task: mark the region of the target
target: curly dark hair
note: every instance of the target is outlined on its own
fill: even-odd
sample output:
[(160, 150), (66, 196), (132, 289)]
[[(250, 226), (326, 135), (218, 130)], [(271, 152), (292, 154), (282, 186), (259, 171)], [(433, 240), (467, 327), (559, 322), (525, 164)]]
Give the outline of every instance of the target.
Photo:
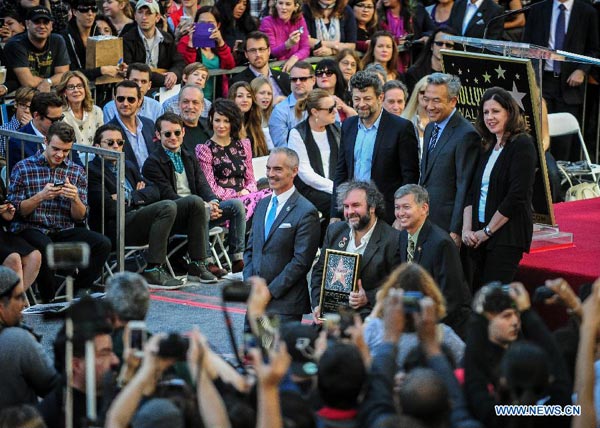
[(337, 189), (337, 203), (339, 211), (343, 211), (343, 202), (351, 191), (356, 190), (363, 190), (366, 194), (367, 208), (375, 207), (375, 215), (379, 218), (383, 218), (385, 215), (385, 205), (383, 196), (374, 184), (364, 181), (351, 180), (341, 184)]
[(376, 95), (378, 96), (383, 92), (381, 80), (375, 73), (363, 70), (356, 73), (350, 80), (350, 90), (357, 89), (362, 91), (371, 86), (374, 90)]
[(208, 116), (209, 122), (212, 126), (215, 113), (225, 116), (229, 121), (231, 129), (230, 134), (233, 140), (238, 140), (240, 131), (242, 126), (242, 113), (240, 109), (233, 100), (229, 99), (219, 98), (212, 103)]
[(492, 100), (496, 101), (501, 107), (507, 111), (508, 115), (508, 119), (505, 126), (503, 139), (510, 138), (522, 133), (526, 133), (528, 129), (524, 118), (520, 111), (518, 104), (512, 97), (510, 93), (504, 89), (499, 87), (493, 87), (486, 90), (481, 99), (478, 111), (478, 116), (475, 123), (475, 127), (481, 136), (486, 148), (495, 144), (497, 140), (496, 135), (490, 132), (485, 124), (484, 115), (483, 111), (485, 102)]

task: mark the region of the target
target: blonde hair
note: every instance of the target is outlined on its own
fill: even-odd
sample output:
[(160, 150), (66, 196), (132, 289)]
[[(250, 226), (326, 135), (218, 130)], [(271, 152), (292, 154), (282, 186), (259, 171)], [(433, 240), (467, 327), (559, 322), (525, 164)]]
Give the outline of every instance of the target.
[(312, 89), (304, 99), (297, 101), (297, 102), (294, 108), (296, 118), (299, 119), (302, 117), (302, 112), (306, 110), (308, 116), (311, 116), (311, 110), (320, 108), (320, 101), (325, 98), (334, 98), (330, 93), (323, 89)]
[(434, 302), (436, 313), (438, 320), (443, 319), (446, 315), (446, 305), (443, 295), (432, 276), (423, 268), (419, 265), (415, 263), (403, 263), (392, 271), (385, 280), (377, 294), (376, 300), (377, 304), (376, 308), (373, 312), (374, 316), (382, 317), (382, 312), (383, 302), (389, 293), (390, 289), (394, 288), (396, 289), (400, 288), (406, 291), (418, 291), (422, 292), (424, 296), (430, 297)]
[(83, 73), (77, 70), (71, 70), (64, 73), (59, 84), (56, 87), (56, 91), (63, 101), (64, 107), (70, 107), (66, 98), (65, 94), (67, 83), (71, 78), (75, 77), (81, 80), (84, 87), (84, 98), (82, 102), (82, 106), (83, 110), (87, 112), (91, 112), (94, 104), (89, 85), (89, 81)]
[(265, 109), (260, 108), (263, 124), (268, 123), (269, 120), (274, 107), (273, 101), (275, 96), (273, 86), (269, 78), (262, 76), (258, 76), (251, 81), (250, 84), (255, 96), (266, 83), (271, 89), (272, 95), (272, 99), (270, 105)]
[(419, 92), (425, 89), (429, 75), (426, 75), (419, 80), (415, 85), (411, 94), (408, 102), (405, 109), (401, 115), (401, 117), (406, 119), (412, 121), (413, 117), (417, 114), (419, 105), (418, 96)]

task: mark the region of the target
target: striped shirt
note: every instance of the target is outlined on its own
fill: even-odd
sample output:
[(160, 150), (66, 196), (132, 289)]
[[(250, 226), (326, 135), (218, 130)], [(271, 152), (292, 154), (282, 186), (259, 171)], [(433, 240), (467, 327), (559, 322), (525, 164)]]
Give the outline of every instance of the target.
[[(20, 212), (20, 206), (21, 202), (30, 198), (43, 190), (47, 183), (67, 180), (78, 188), (80, 198), (83, 204), (87, 206), (87, 177), (84, 169), (67, 158), (62, 164), (55, 168), (51, 168), (43, 152), (39, 151), (34, 155), (17, 163), (12, 171), (8, 196), (8, 200), (16, 209), (17, 213)], [(11, 231), (17, 233), (26, 229), (38, 229), (45, 233), (50, 233), (75, 227), (75, 223), (71, 216), (71, 199), (60, 196), (52, 200), (44, 200), (30, 215), (23, 217), (17, 215), (11, 224)]]

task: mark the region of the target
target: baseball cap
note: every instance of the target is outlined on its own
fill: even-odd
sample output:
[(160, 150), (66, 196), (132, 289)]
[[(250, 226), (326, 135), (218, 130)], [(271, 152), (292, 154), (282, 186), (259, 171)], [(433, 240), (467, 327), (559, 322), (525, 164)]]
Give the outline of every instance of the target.
[(10, 289), (16, 286), (20, 281), (20, 279), (14, 271), (4, 266), (0, 266), (0, 295), (4, 294)]
[(288, 352), (292, 358), (290, 369), (293, 374), (300, 377), (310, 377), (317, 374), (318, 368), (314, 356), (315, 341), (318, 337), (318, 331), (313, 327), (309, 325), (305, 325), (298, 322), (291, 322), (282, 326), (281, 333), (282, 337), (286, 344)]
[(132, 428), (153, 428), (161, 426), (168, 426), (171, 428), (184, 428), (184, 420), (182, 412), (174, 403), (167, 399), (161, 398), (155, 398), (148, 401), (142, 405), (134, 416), (131, 422)]
[(136, 5), (136, 11), (143, 7), (148, 7), (151, 12), (155, 14), (160, 14), (160, 8), (158, 2), (155, 0), (139, 0)]
[(54, 21), (54, 19), (50, 11), (45, 7), (41, 6), (37, 6), (29, 9), (27, 13), (27, 20), (34, 21), (38, 19), (43, 18), (47, 19), (50, 21)]

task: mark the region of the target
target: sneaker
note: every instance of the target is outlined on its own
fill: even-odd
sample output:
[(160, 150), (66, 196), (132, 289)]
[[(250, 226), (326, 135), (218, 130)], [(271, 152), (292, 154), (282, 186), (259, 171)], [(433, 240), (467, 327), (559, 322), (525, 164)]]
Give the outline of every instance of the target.
[(188, 281), (193, 282), (210, 283), (214, 283), (218, 281), (217, 277), (214, 276), (208, 269), (205, 263), (197, 261), (193, 261), (188, 264), (188, 273), (187, 277)]
[(208, 270), (216, 277), (219, 279), (228, 274), (228, 271), (224, 269), (213, 263), (209, 263), (207, 266)]
[(178, 289), (184, 286), (184, 282), (172, 276), (162, 267), (156, 267), (151, 269), (142, 271), (142, 275), (148, 283), (150, 289), (165, 290), (173, 290)]
[(238, 260), (233, 262), (232, 271), (232, 273), (237, 273), (242, 272), (244, 268), (244, 264), (243, 260)]

